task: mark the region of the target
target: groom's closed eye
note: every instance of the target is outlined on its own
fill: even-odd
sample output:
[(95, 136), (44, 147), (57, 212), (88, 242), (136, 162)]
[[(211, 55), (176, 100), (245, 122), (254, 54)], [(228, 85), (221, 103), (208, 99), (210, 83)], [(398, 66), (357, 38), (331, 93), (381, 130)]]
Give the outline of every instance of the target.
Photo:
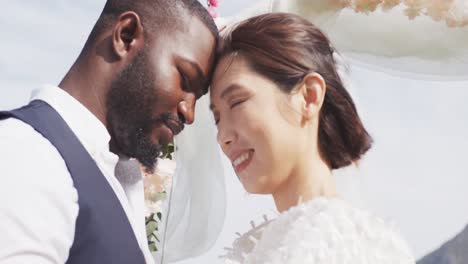
[(208, 92), (207, 78), (205, 76), (199, 65), (196, 63), (187, 59), (178, 57), (181, 61), (181, 66), (177, 68), (181, 76), (181, 80), (183, 83), (183, 89), (188, 92), (194, 93), (197, 99), (199, 98)]
[(191, 92), (196, 94), (196, 91), (192, 90), (192, 87), (188, 78), (182, 71), (178, 71), (180, 72), (181, 85), (183, 90), (187, 92)]
[(181, 82), (181, 86), (184, 91), (189, 93), (193, 93), (197, 99), (202, 96), (202, 92), (200, 88), (196, 87), (198, 86), (194, 84), (189, 77), (188, 74), (184, 73), (184, 71), (179, 69), (180, 80)]

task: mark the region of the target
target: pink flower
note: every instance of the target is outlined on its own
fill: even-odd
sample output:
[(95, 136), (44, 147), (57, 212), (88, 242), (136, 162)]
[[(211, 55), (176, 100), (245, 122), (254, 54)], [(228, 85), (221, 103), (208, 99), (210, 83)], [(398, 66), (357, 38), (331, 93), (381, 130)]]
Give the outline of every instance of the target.
[(446, 25), (449, 27), (453, 28), (458, 26), (458, 25), (457, 21), (452, 18), (448, 17), (450, 18), (446, 18)]
[(389, 10), (401, 4), (405, 4), (404, 13), (409, 19), (413, 19), (423, 14), (428, 16), (437, 21), (444, 20), (449, 27), (462, 27), (468, 25), (468, 0), (330, 0), (331, 5), (341, 8), (352, 8), (359, 13), (365, 13), (367, 14), (376, 10), (380, 6), (385, 11)]
[(404, 10), (405, 15), (409, 17), (410, 20), (412, 20), (416, 18), (416, 17), (420, 15), (421, 9), (417, 8), (409, 7), (408, 8)]
[(339, 9), (342, 9), (348, 7), (352, 5), (352, 0), (329, 0), (331, 1), (331, 5)]
[(429, 6), (427, 7), (426, 14), (432, 18), (436, 21), (439, 21), (443, 19), (452, 5), (453, 4), (453, 0), (436, 0), (431, 2)]
[(214, 6), (209, 6), (208, 9), (209, 14), (215, 19), (219, 16), (219, 13)]
[[(425, 5), (425, 2), (429, 0), (404, 0), (404, 4), (410, 9), (414, 10), (418, 10), (422, 9)], [(434, 0), (430, 0), (428, 1), (432, 1)], [(427, 3), (426, 4), (427, 6)]]
[(467, 2), (463, 0), (455, 0), (450, 9), (446, 12), (446, 22), (449, 27), (460, 27), (465, 26), (468, 20), (468, 2)]
[(217, 7), (219, 6), (219, 0), (209, 0), (208, 2), (210, 6)]
[(382, 5), (382, 10), (387, 11), (399, 5), (400, 5), (401, 1), (402, 0), (384, 0), (383, 4)]
[(382, 0), (355, 0), (354, 3), (354, 9), (356, 12), (360, 12), (367, 13), (375, 11), (379, 5), (384, 1)]

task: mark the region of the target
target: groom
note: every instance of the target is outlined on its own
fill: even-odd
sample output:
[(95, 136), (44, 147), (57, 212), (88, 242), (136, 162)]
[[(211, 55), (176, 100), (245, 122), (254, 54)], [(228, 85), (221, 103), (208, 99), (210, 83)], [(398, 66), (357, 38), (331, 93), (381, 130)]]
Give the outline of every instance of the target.
[(20, 109), (0, 113), (0, 174), (0, 263), (68, 263), (105, 264), (154, 263), (147, 246), (144, 224), (142, 178), (132, 182), (120, 181), (114, 172), (120, 156), (136, 158), (148, 171), (152, 171), (161, 146), (169, 142), (188, 124), (194, 122), (194, 109), (196, 100), (206, 93), (214, 63), (218, 32), (212, 19), (202, 5), (196, 0), (108, 0), (81, 53), (58, 87), (48, 86), (33, 92), (31, 103)]

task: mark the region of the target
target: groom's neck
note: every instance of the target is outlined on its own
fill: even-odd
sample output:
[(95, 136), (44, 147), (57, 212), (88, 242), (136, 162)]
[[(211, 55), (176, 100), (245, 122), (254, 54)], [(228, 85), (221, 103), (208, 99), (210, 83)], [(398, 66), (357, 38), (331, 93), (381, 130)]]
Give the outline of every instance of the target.
[(88, 109), (91, 112), (106, 126), (106, 115), (107, 111), (106, 106), (106, 97), (112, 78), (112, 70), (110, 65), (97, 56), (88, 56), (85, 54), (81, 54), (60, 83), (59, 87), (64, 90), (72, 96)]

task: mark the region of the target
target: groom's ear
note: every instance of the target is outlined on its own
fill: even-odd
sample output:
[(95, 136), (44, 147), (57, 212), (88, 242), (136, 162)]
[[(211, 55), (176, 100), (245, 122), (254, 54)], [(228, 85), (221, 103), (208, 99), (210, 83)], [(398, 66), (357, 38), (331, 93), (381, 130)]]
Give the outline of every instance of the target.
[(304, 77), (300, 87), (300, 92), (303, 97), (303, 116), (307, 119), (311, 119), (318, 116), (323, 103), (325, 98), (326, 90), (326, 83), (324, 79), (320, 74), (316, 73), (309, 73)]
[(137, 13), (132, 11), (128, 11), (120, 15), (114, 27), (112, 34), (112, 45), (115, 55), (121, 59), (129, 55), (136, 55), (144, 46), (144, 41), (143, 27), (140, 18)]

